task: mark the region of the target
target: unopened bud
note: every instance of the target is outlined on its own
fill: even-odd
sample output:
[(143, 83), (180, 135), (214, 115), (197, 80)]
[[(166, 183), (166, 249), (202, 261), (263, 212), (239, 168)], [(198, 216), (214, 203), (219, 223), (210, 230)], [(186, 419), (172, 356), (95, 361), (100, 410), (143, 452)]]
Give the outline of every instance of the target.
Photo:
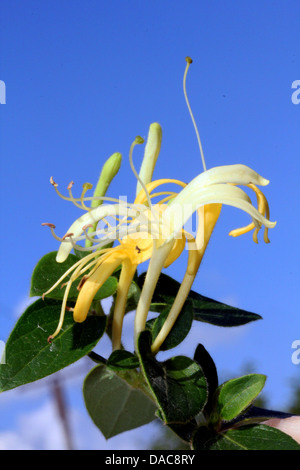
[[(98, 182), (93, 195), (94, 198), (91, 203), (91, 207), (94, 208), (102, 204), (102, 200), (97, 198), (104, 197), (111, 182), (118, 172), (120, 168), (122, 159), (122, 155), (117, 152), (110, 156), (103, 166), (99, 177)], [(88, 233), (95, 231), (97, 227), (97, 222), (93, 226), (88, 229)], [(85, 244), (87, 247), (92, 245), (92, 241), (86, 238)]]
[[(120, 169), (122, 157), (120, 153), (117, 152), (110, 156), (103, 166), (96, 188), (94, 194), (94, 198), (106, 196), (105, 195), (110, 184)], [(92, 202), (92, 207), (96, 207), (102, 203), (101, 199), (94, 199)]]

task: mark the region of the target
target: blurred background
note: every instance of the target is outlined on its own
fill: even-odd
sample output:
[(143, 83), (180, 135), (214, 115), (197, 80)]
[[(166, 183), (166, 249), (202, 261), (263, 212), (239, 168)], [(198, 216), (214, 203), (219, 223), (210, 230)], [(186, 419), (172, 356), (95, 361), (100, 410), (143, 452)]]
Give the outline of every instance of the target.
[[(258, 246), (253, 242), (251, 233), (235, 239), (227, 235), (230, 230), (248, 223), (247, 215), (235, 209), (224, 207), (193, 288), (204, 295), (261, 315), (263, 320), (241, 327), (224, 329), (197, 323), (181, 346), (165, 355), (182, 353), (192, 357), (198, 343), (204, 344), (216, 363), (221, 381), (252, 371), (268, 375), (263, 397), (269, 408), (285, 411), (297, 408), (300, 364), (292, 363), (293, 341), (300, 340), (299, 299), (299, 141), (300, 105), (293, 97), (293, 82), (300, 79), (300, 5), (297, 0), (275, 1), (195, 0), (128, 0), (0, 0), (0, 78), (6, 86), (6, 105), (2, 97), (0, 111), (1, 201), (2, 242), (1, 247), (0, 340), (5, 342), (18, 317), (32, 300), (28, 296), (32, 270), (42, 255), (57, 248), (57, 243), (41, 222), (54, 222), (58, 234), (64, 234), (73, 220), (81, 214), (77, 208), (58, 198), (48, 180), (52, 175), (62, 191), (72, 179), (78, 195), (84, 182), (96, 183), (102, 164), (114, 151), (122, 152), (123, 160), (121, 170), (110, 187), (109, 195), (134, 197), (136, 182), (128, 161), (129, 148), (136, 135), (147, 136), (149, 124), (157, 120), (163, 128), (163, 142), (154, 177), (178, 178), (188, 182), (203, 170), (196, 138), (182, 93), (182, 80), (187, 54), (194, 59), (187, 80), (188, 94), (201, 136), (207, 167), (239, 163), (247, 164), (271, 182), (264, 190), (271, 207), (271, 219), (277, 221), (277, 226), (269, 232), (271, 244), (265, 245), (260, 234)], [(166, 449), (171, 440), (155, 422), (147, 426), (147, 431), (134, 430), (106, 441), (87, 415), (82, 398), (82, 381), (94, 364), (87, 357), (52, 377), (0, 395), (0, 449), (146, 449), (162, 444)], [(170, 267), (167, 273), (181, 281), (186, 265), (184, 258)], [(132, 346), (133, 312), (125, 317), (125, 345)], [(95, 349), (103, 356), (109, 356), (111, 346), (104, 337)], [(137, 148), (133, 157), (138, 168), (144, 148)]]

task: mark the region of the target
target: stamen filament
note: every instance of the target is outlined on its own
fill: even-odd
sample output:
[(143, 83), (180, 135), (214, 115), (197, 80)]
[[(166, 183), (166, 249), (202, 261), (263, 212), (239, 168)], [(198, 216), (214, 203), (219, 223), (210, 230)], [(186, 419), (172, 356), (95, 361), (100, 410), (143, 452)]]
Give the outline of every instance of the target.
[(51, 343), (54, 338), (60, 331), (62, 327), (64, 319), (66, 307), (67, 300), (72, 283), (71, 279), (70, 279), (65, 290), (61, 310), (59, 322), (56, 329), (54, 333), (48, 337), (48, 342)]

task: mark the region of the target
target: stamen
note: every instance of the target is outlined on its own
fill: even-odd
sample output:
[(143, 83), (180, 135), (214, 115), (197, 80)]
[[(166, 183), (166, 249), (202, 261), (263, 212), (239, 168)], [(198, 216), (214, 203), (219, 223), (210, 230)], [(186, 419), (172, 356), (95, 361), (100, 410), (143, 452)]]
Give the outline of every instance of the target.
[(72, 187), (74, 183), (75, 182), (71, 181), (68, 186), (67, 189), (68, 189), (70, 198), (69, 199), (75, 206), (81, 209), (88, 210), (89, 212), (90, 208), (87, 208), (83, 207), (82, 203), (82, 199), (80, 198), (79, 200), (81, 204), (77, 203), (77, 200), (79, 199), (75, 199), (72, 193)]
[(196, 134), (197, 139), (202, 161), (204, 171), (206, 171), (206, 167), (204, 155), (200, 137), (199, 133), (189, 102), (186, 90), (186, 78), (189, 67), (192, 62), (192, 60), (190, 57), (186, 57), (186, 61), (187, 63), (186, 68), (184, 73), (183, 84), (183, 89), (186, 102), (194, 127)]
[(52, 175), (50, 178), (50, 183), (55, 187), (59, 186), (58, 185), (53, 179)]
[[(60, 193), (60, 191), (56, 188), (58, 188), (58, 184), (54, 181), (52, 175), (50, 178), (50, 182), (54, 188), (59, 197), (63, 198), (62, 199), (70, 201), (70, 198), (67, 197)], [(71, 182), (68, 187), (68, 189), (71, 183), (73, 184), (73, 182)]]
[(90, 243), (91, 241), (91, 245), (88, 246), (90, 247), (92, 246), (94, 242), (94, 238), (91, 237), (88, 232), (88, 228), (92, 228), (95, 227), (91, 224), (88, 224), (83, 227), (82, 228), (83, 231), (85, 235), (85, 239), (89, 241)]
[[(257, 199), (257, 204), (259, 213), (266, 217), (269, 221), (270, 215), (269, 210), (269, 206), (267, 200), (265, 196), (259, 188), (250, 182), (247, 186), (255, 192)], [(261, 228), (261, 224), (254, 221), (253, 222), (243, 227), (236, 229), (232, 230), (229, 234), (230, 236), (237, 237), (246, 233), (254, 229), (253, 234), (253, 241), (258, 244), (258, 233)], [(265, 227), (264, 232), (264, 243), (270, 243), (268, 236), (268, 229), (269, 228)]]
[(51, 228), (55, 229), (56, 227), (54, 224), (50, 223), (44, 223), (40, 224), (43, 226), (47, 226)]
[(65, 290), (64, 296), (62, 304), (59, 322), (57, 327), (54, 333), (48, 337), (48, 343), (52, 344), (51, 343), (54, 338), (60, 331), (62, 327), (64, 319), (66, 307), (66, 304), (70, 289), (72, 284), (72, 280), (69, 280), (69, 281)]
[(46, 226), (50, 228), (51, 230), (52, 236), (57, 240), (60, 242), (64, 241), (63, 240), (62, 238), (57, 236), (54, 231), (55, 227), (56, 228), (54, 224), (48, 223), (43, 223), (40, 225), (45, 226)]
[(85, 277), (84, 275), (77, 287), (77, 290), (80, 291), (84, 283), (85, 283), (89, 276), (85, 275)]

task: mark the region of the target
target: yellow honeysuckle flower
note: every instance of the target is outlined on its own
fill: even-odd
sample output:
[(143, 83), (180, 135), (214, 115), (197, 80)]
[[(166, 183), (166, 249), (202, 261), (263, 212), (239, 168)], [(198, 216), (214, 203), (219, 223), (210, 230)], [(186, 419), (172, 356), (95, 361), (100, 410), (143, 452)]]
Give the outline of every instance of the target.
[[(122, 266), (114, 309), (112, 335), (113, 349), (120, 348), (122, 325), (129, 288), (138, 265), (145, 261), (150, 260), (144, 283), (136, 311), (134, 326), (135, 346), (140, 332), (144, 330), (153, 294), (161, 271), (179, 257), (185, 247), (189, 248), (187, 267), (182, 283), (166, 320), (152, 347), (153, 352), (157, 352), (172, 328), (182, 309), (197, 273), (223, 204), (239, 208), (251, 216), (252, 222), (248, 225), (230, 232), (230, 236), (238, 236), (253, 229), (253, 239), (257, 243), (257, 234), (263, 225), (265, 229), (264, 240), (268, 242), (267, 230), (275, 226), (275, 222), (270, 222), (268, 202), (258, 186), (265, 186), (270, 182), (248, 167), (240, 164), (215, 167), (207, 171), (199, 134), (187, 98), (185, 88), (186, 72), (191, 61), (189, 58), (184, 77), (184, 91), (189, 110), (196, 130), (204, 171), (188, 184), (174, 179), (163, 179), (151, 181), (161, 142), (161, 128), (156, 122), (150, 126), (144, 159), (139, 176), (136, 172), (132, 160), (132, 154), (134, 146), (143, 142), (143, 138), (137, 137), (131, 146), (129, 157), (131, 167), (138, 181), (136, 197), (134, 203), (106, 197), (90, 198), (85, 195), (89, 185), (85, 185), (80, 198), (74, 199), (69, 185), (69, 199), (87, 212), (77, 219), (71, 226), (63, 238), (56, 237), (53, 227), (49, 224), (53, 234), (61, 243), (57, 255), (57, 262), (63, 262), (74, 247), (89, 253), (65, 273), (50, 290), (57, 286), (65, 277), (72, 273), (66, 285), (59, 324), (51, 339), (61, 330), (69, 291), (74, 280), (84, 275), (79, 287), (79, 294), (73, 313), (75, 321), (84, 321), (97, 291), (118, 266)], [(198, 226), (195, 235), (186, 230), (186, 224), (194, 212), (198, 212)], [(258, 208), (254, 207), (248, 195), (237, 185), (243, 185), (253, 190), (256, 196)], [(180, 191), (161, 191), (163, 184), (174, 184), (180, 187)], [(85, 203), (97, 199), (106, 203), (94, 208), (88, 208)], [(77, 242), (88, 240), (92, 246), (81, 247)], [(108, 243), (116, 240), (120, 243), (117, 247), (107, 248)], [(107, 219), (111, 217), (116, 221), (113, 226)], [(105, 226), (95, 229), (100, 221)], [(157, 203), (152, 203), (155, 197), (161, 198)], [(51, 180), (57, 192), (57, 185)], [(91, 225), (93, 232), (89, 232)]]
[[(156, 197), (159, 193), (149, 196), (157, 185), (152, 185), (148, 191), (140, 176), (136, 175), (141, 186), (145, 188), (132, 204), (128, 204), (124, 201), (102, 196), (86, 197), (86, 191), (92, 188), (90, 184), (85, 184), (80, 198), (74, 198), (72, 191), (73, 183), (68, 186), (69, 192), (69, 197), (64, 197), (58, 190), (56, 184), (51, 177), (51, 182), (58, 194), (65, 199), (69, 200), (87, 212), (73, 223), (64, 237), (58, 238), (54, 232), (54, 225), (48, 224), (53, 234), (61, 243), (56, 260), (62, 263), (67, 257), (73, 247), (89, 253), (70, 268), (44, 295), (48, 294), (70, 274), (70, 279), (66, 284), (59, 323), (54, 333), (49, 338), (49, 342), (58, 334), (62, 327), (69, 293), (72, 283), (77, 279), (83, 276), (78, 288), (79, 294), (73, 312), (75, 322), (81, 322), (85, 320), (96, 293), (112, 273), (121, 265), (121, 270), (115, 303), (112, 328), (112, 337), (113, 349), (120, 348), (122, 325), (129, 288), (138, 265), (149, 259), (153, 250), (153, 240), (143, 225), (149, 221), (149, 212), (156, 213), (155, 218), (160, 217), (161, 205), (157, 203), (153, 209), (148, 207), (152, 205), (150, 199)], [(146, 162), (150, 172), (150, 179), (143, 164), (141, 171), (144, 179), (150, 181), (160, 145), (160, 139), (155, 139), (157, 134), (161, 134), (160, 126), (155, 123), (150, 126), (148, 138), (150, 142), (145, 153)], [(174, 261), (181, 253), (185, 245), (185, 240), (182, 236), (172, 244), (172, 249), (169, 256), (164, 262), (166, 267)], [(119, 240), (120, 245), (112, 248), (101, 248), (109, 242)], [(132, 151), (135, 144), (142, 143), (142, 138), (137, 138), (133, 143), (130, 154), (130, 162), (135, 173), (132, 161)], [(114, 226), (108, 223), (107, 217), (112, 217), (120, 221)], [(106, 221), (105, 229), (95, 229), (99, 221)], [(112, 204), (104, 204), (97, 207), (94, 201), (105, 201), (114, 203)], [(82, 240), (88, 241), (84, 247), (75, 243)], [(86, 202), (92, 200), (92, 208), (86, 207)], [(155, 161), (151, 163), (151, 154), (155, 155)], [(162, 194), (169, 196), (175, 193), (166, 192)], [(98, 249), (90, 253), (92, 247)]]
[[(207, 246), (209, 240), (220, 213), (223, 204), (232, 206), (241, 209), (252, 217), (252, 224), (234, 235), (245, 233), (255, 227), (258, 231), (263, 224), (267, 229), (275, 226), (275, 222), (271, 222), (264, 216), (265, 206), (259, 204), (259, 210), (254, 207), (249, 197), (237, 184), (249, 186), (255, 189), (256, 194), (262, 194), (256, 187), (256, 185), (266, 186), (269, 182), (245, 165), (230, 165), (217, 167), (207, 170), (199, 175), (181, 190), (169, 203), (163, 212), (160, 220), (161, 230), (165, 237), (164, 242), (157, 243), (152, 255), (135, 317), (135, 335), (136, 341), (139, 334), (145, 327), (146, 321), (154, 290), (162, 268), (174, 241), (183, 228), (185, 224), (194, 212), (204, 206), (204, 211), (198, 226), (197, 240), (187, 240), (195, 245), (189, 250), (188, 264), (185, 276), (173, 305), (163, 326), (152, 347), (153, 351), (157, 351), (169, 332), (177, 318), (187, 297)], [(203, 229), (202, 243), (198, 242)]]

